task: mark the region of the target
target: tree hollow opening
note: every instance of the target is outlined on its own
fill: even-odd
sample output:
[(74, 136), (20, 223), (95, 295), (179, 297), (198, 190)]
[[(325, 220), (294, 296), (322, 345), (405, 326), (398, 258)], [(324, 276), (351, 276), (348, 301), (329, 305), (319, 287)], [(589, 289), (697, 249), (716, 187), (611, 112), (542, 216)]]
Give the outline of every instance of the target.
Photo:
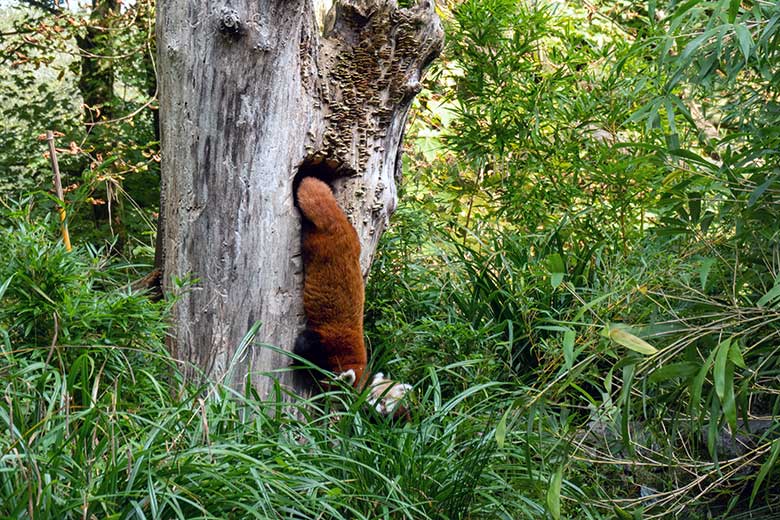
[(354, 171), (346, 166), (338, 160), (318, 155), (314, 157), (307, 157), (300, 165), (293, 181), (293, 193), (297, 193), (297, 189), (302, 179), (306, 177), (314, 177), (323, 181), (332, 186), (333, 182), (339, 178), (348, 177), (354, 174)]

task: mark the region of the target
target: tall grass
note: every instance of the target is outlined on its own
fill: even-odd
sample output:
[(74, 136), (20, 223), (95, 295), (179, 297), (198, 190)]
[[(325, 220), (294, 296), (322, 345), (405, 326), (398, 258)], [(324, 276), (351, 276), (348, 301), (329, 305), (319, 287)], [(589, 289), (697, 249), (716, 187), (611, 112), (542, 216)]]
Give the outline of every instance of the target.
[[(503, 381), (516, 388), (514, 405), (505, 417), (509, 426), (538, 432), (531, 449), (558, 444), (557, 460), (569, 482), (563, 486), (563, 497), (587, 496), (589, 508), (568, 510), (569, 518), (592, 514), (592, 508), (628, 518), (656, 518), (671, 514), (687, 518), (728, 518), (754, 511), (757, 519), (777, 516), (780, 441), (778, 375), (778, 313), (771, 287), (752, 291), (733, 287), (734, 272), (741, 268), (722, 257), (708, 262), (702, 252), (717, 250), (715, 242), (677, 245), (673, 254), (662, 235), (631, 244), (632, 256), (606, 248), (589, 251), (590, 261), (571, 256), (576, 247), (550, 253), (550, 235), (523, 236), (504, 232), (485, 233), (474, 245), (464, 245), (457, 234), (434, 233), (432, 241), (416, 241), (415, 222), (428, 219), (424, 207), (404, 207), (398, 217), (409, 220), (391, 231), (372, 277), (369, 319), (371, 335), (378, 347), (402, 352), (412, 374), (420, 365), (458, 363), (458, 373), (447, 378), (447, 391), (455, 393), (479, 381)], [(426, 267), (424, 276), (412, 267), (402, 271), (389, 268), (399, 262)], [(650, 343), (656, 353), (640, 352), (638, 337)], [(525, 460), (526, 468), (541, 463), (542, 457)], [(385, 311), (384, 301), (396, 301), (391, 314)], [(625, 338), (608, 333), (612, 328), (627, 332)], [(560, 262), (550, 262), (551, 254), (561, 255)]]
[[(79, 247), (69, 254), (56, 242), (54, 225), (23, 216), (1, 231), (6, 248), (0, 272), (0, 375), (5, 384), (0, 406), (0, 516), (10, 518), (313, 518), (354, 519), (545, 518), (548, 480), (562, 459), (562, 447), (546, 442), (535, 429), (514, 428), (505, 419), (524, 390), (494, 380), (453, 389), (447, 381), (458, 378), (468, 363), (421, 367), (411, 420), (403, 423), (383, 421), (350, 390), (339, 390), (308, 399), (286, 400), (281, 390), (269, 397), (258, 396), (251, 387), (241, 393), (212, 381), (197, 387), (182, 381), (177, 363), (169, 357), (163, 345), (168, 302), (154, 303), (127, 288), (125, 266), (112, 264), (100, 252)], [(252, 342), (253, 328), (243, 344), (248, 348), (265, 348)]]

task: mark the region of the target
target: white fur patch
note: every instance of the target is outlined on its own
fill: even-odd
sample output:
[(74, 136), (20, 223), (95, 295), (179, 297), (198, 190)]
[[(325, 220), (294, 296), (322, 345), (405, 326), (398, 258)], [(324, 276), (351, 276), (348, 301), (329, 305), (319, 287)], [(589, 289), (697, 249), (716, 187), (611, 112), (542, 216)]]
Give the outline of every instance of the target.
[(348, 370), (340, 373), (336, 378), (337, 380), (342, 381), (351, 386), (354, 385), (356, 379), (356, 375), (353, 369)]
[(391, 380), (385, 378), (383, 373), (377, 373), (373, 378), (370, 387), (370, 395), (368, 399), (369, 404), (375, 408), (377, 412), (384, 416), (393, 415), (406, 394), (412, 389), (411, 385), (406, 384), (396, 383)]

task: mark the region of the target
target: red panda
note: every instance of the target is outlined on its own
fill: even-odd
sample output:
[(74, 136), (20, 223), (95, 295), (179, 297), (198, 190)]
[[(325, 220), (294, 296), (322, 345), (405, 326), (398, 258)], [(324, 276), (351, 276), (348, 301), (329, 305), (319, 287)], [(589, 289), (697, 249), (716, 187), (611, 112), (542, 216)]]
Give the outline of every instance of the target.
[(339, 206), (329, 186), (318, 178), (304, 176), (297, 189), (297, 202), (302, 215), (302, 251), (304, 267), (304, 309), (307, 320), (306, 330), (296, 340), (294, 352), (324, 369), (331, 370), (356, 387), (361, 388), (365, 385), (364, 374), (367, 363), (367, 353), (363, 337), (364, 284), (359, 260), (360, 254), (360, 243), (356, 232)]
[[(310, 361), (321, 368), (334, 372), (338, 378), (360, 390), (367, 384), (367, 352), (363, 335), (364, 284), (360, 262), (360, 243), (357, 233), (338, 204), (329, 186), (317, 177), (304, 177), (297, 186), (296, 201), (302, 216), (302, 252), (304, 267), (304, 309), (307, 320), (307, 327), (296, 339), (294, 353)], [(381, 373), (377, 373), (370, 383), (369, 403), (382, 415), (399, 415), (401, 401), (411, 387), (385, 379)]]

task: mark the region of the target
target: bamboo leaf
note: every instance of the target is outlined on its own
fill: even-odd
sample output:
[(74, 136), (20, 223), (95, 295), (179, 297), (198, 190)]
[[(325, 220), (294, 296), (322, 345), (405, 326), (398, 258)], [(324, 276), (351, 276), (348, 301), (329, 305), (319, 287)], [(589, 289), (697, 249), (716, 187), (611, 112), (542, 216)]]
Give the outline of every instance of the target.
[(550, 274), (552, 287), (557, 288), (563, 281), (565, 273), (565, 264), (560, 254), (555, 253), (547, 256), (547, 263)]
[(560, 520), (560, 497), (562, 481), (563, 466), (560, 466), (552, 476), (546, 498), (548, 509), (551, 515), (554, 520)]
[(725, 369), (725, 382), (724, 397), (721, 401), (721, 406), (725, 417), (731, 429), (732, 433), (736, 432), (737, 426), (736, 408), (734, 390), (734, 365), (731, 361), (727, 361)]
[(608, 337), (616, 343), (638, 353), (645, 355), (653, 355), (657, 353), (657, 349), (644, 340), (627, 331), (624, 326), (617, 324), (610, 324), (608, 327)]
[(718, 464), (716, 447), (718, 438), (719, 428), (719, 419), (718, 415), (719, 401), (713, 397), (710, 404), (710, 419), (707, 430), (707, 447), (710, 455), (717, 465)]
[(564, 333), (563, 342), (563, 350), (565, 366), (567, 370), (571, 369), (573, 365), (574, 359), (574, 346), (576, 338), (576, 332), (573, 330), (569, 330)]
[(715, 263), (715, 259), (711, 258), (704, 258), (700, 263), (698, 270), (700, 279), (701, 285), (702, 290), (705, 290), (708, 279), (709, 274), (711, 270), (712, 265)]
[(549, 255), (547, 259), (548, 267), (551, 272), (565, 272), (565, 265), (563, 259), (560, 254), (555, 253), (550, 255)]
[(617, 291), (615, 291), (598, 296), (580, 308), (572, 321), (576, 322), (581, 320), (585, 313), (590, 310), (598, 304), (607, 299), (615, 295)]
[[(669, 131), (672, 136), (676, 136), (677, 130), (675, 119), (675, 110), (671, 100), (668, 96), (665, 97), (663, 102), (666, 113), (667, 118), (667, 122), (669, 126)], [(670, 148), (679, 148), (679, 141), (674, 145)]]
[(739, 343), (735, 341), (731, 345), (728, 356), (730, 361), (736, 366), (743, 369), (747, 369), (747, 367), (740, 349)]
[(689, 150), (679, 149), (672, 149), (668, 150), (668, 153), (673, 156), (679, 157), (690, 161), (695, 164), (699, 165), (708, 169), (709, 170), (714, 172), (719, 170), (718, 166), (709, 161), (697, 154)]
[(723, 401), (726, 393), (726, 366), (731, 339), (729, 338), (720, 343), (716, 348), (715, 362), (713, 370), (713, 376), (716, 393), (721, 402)]
[(753, 190), (748, 198), (747, 207), (752, 207), (756, 202), (763, 194), (770, 185), (775, 182), (776, 178), (775, 176), (769, 176), (762, 184), (758, 186)]
[(775, 27), (780, 19), (780, 13), (773, 15), (764, 28), (759, 39), (759, 45), (766, 43), (769, 39), (775, 35)]
[(689, 42), (685, 47), (679, 57), (679, 61), (684, 64), (699, 48), (702, 44), (714, 34), (714, 30), (712, 29), (703, 33)]
[(631, 393), (636, 365), (634, 362), (623, 367), (623, 379), (620, 399), (623, 406), (623, 412), (621, 416), (621, 433), (624, 446), (632, 456), (634, 453), (634, 448), (630, 440), (629, 425), (631, 414)]
[(704, 382), (709, 371), (713, 363), (717, 348), (714, 348), (710, 353), (705, 361), (702, 365), (698, 373), (691, 383), (690, 386), (691, 398), (689, 406), (692, 415), (696, 415), (696, 413), (700, 408)]
[(670, 18), (672, 20), (680, 17), (692, 8), (701, 2), (701, 0), (689, 0), (683, 4), (674, 12)]
[(775, 465), (780, 454), (780, 438), (777, 438), (772, 441), (772, 446), (770, 449), (770, 454), (768, 459), (762, 464), (754, 483), (752, 493), (751, 491), (750, 505), (752, 506), (755, 498), (760, 488), (763, 481)]
[(511, 408), (508, 408), (505, 412), (502, 417), (499, 421), (496, 427), (495, 432), (495, 436), (496, 442), (499, 448), (503, 449), (505, 443), (506, 435), (506, 430), (507, 418)]
[(728, 22), (733, 24), (736, 19), (740, 6), (741, 0), (730, 0), (729, 4), (728, 15)]
[(687, 379), (699, 372), (700, 367), (697, 363), (691, 362), (679, 362), (661, 367), (653, 372), (649, 377), (650, 382), (655, 383), (675, 378), (682, 378)]
[(760, 307), (766, 306), (769, 304), (774, 304), (777, 299), (780, 298), (780, 284), (775, 283), (777, 284), (771, 289), (762, 297), (755, 304)]
[(749, 59), (751, 52), (752, 54), (753, 42), (752, 37), (749, 31), (745, 25), (740, 24), (736, 24), (734, 27), (735, 32), (740, 49), (745, 59), (745, 64)]
[(5, 292), (9, 286), (14, 276), (10, 276), (1, 286), (0, 284), (0, 298), (1, 300)]

